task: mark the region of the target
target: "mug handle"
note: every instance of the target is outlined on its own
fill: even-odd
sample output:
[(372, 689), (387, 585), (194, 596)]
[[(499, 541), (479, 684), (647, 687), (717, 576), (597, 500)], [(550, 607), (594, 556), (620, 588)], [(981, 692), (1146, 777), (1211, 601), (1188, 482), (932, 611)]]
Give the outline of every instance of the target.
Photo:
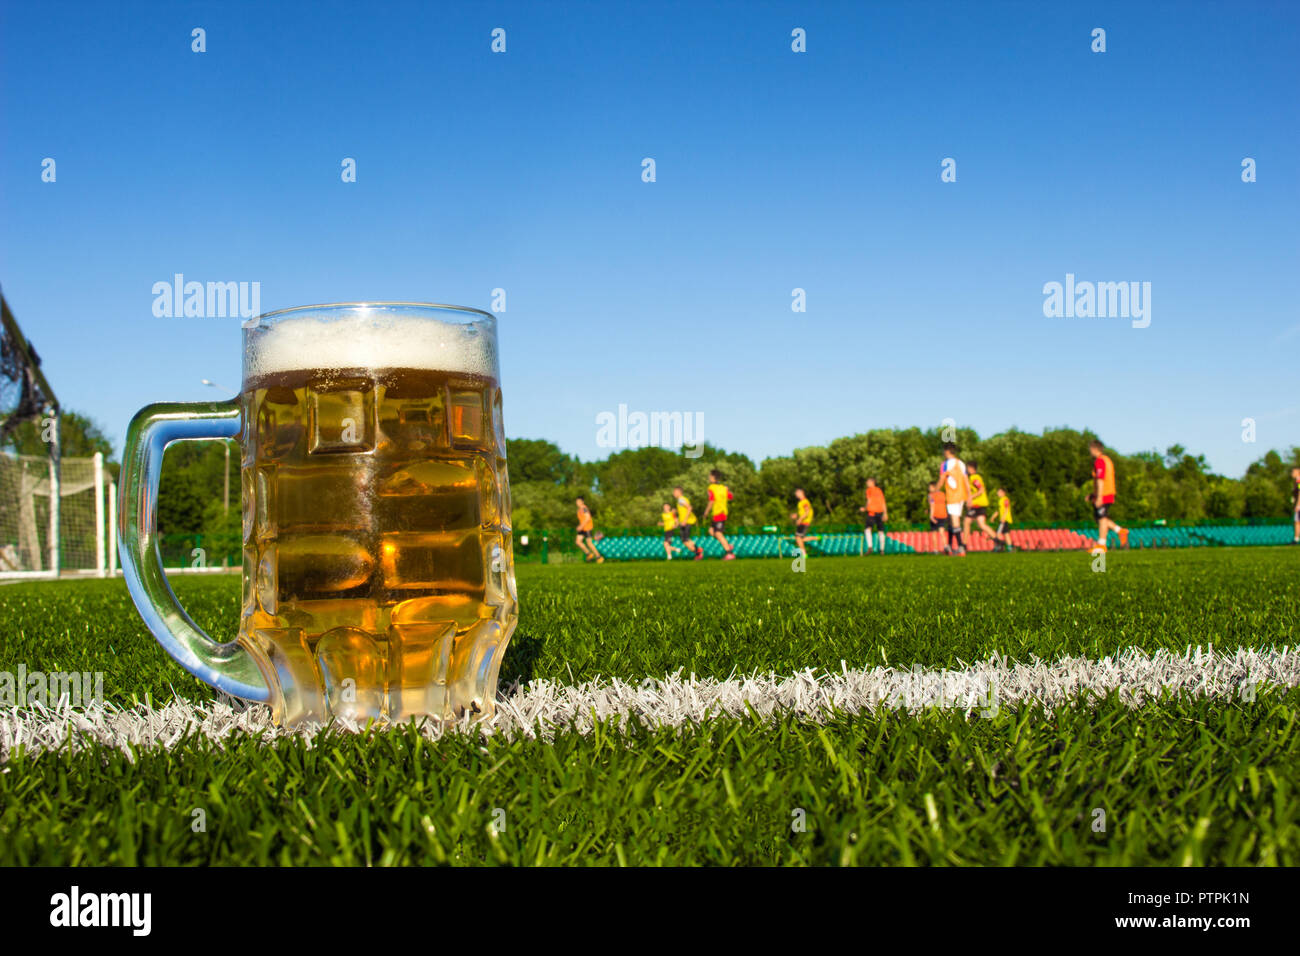
[(134, 416), (125, 439), (118, 518), (119, 552), (126, 584), (137, 609), (150, 631), (171, 657), (197, 678), (235, 697), (269, 703), (270, 691), (252, 655), (235, 641), (219, 644), (197, 626), (179, 603), (163, 570), (157, 528), (157, 500), (162, 462), (166, 446), (175, 441), (204, 439), (235, 438), (240, 434), (242, 413), (238, 399), (222, 402), (149, 404)]

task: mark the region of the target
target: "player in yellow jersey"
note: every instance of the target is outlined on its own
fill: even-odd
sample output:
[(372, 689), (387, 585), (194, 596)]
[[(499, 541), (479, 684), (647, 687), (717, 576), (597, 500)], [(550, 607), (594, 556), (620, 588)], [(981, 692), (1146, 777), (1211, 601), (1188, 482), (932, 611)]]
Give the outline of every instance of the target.
[(673, 552), (681, 550), (672, 545), (678, 528), (678, 518), (670, 504), (664, 503), (662, 508), (663, 544), (667, 560), (671, 560)]
[(965, 537), (969, 540), (973, 522), (987, 536), (993, 540), (995, 551), (1005, 544), (1000, 533), (995, 532), (987, 523), (987, 512), (990, 504), (984, 479), (978, 472), (977, 462), (972, 459), (966, 462), (967, 478), (970, 488), (970, 507), (964, 519), (963, 529)]
[(1103, 443), (1095, 439), (1088, 445), (1094, 457), (1093, 473), (1094, 481), (1094, 488), (1092, 496), (1094, 507), (1094, 515), (1098, 522), (1098, 532), (1097, 545), (1102, 551), (1106, 549), (1109, 529), (1115, 529), (1122, 547), (1128, 547), (1128, 530), (1122, 527), (1110, 517), (1109, 512), (1115, 501), (1116, 493), (1116, 481), (1114, 464), (1111, 458), (1105, 454)]
[(576, 497), (578, 523), (577, 528), (576, 543), (585, 556), (585, 560), (589, 562), (603, 563), (605, 559), (599, 553), (592, 539), (592, 534), (594, 530), (594, 520), (592, 514), (582, 497)]
[(810, 528), (813, 518), (813, 508), (802, 488), (798, 488), (794, 491), (797, 502), (796, 513), (789, 515), (795, 523), (795, 538), (796, 546), (802, 555), (807, 556), (806, 543), (806, 536)]
[(707, 513), (709, 524), (708, 533), (720, 543), (724, 550), (723, 561), (735, 560), (735, 553), (724, 533), (725, 524), (728, 515), (729, 503), (735, 497), (722, 481), (722, 475), (713, 469), (709, 474)]
[[(1001, 549), (1008, 551), (1012, 550), (1009, 540), (1009, 534), (1010, 526), (1013, 522), (1011, 501), (1005, 489), (1000, 487), (996, 491), (998, 502), (998, 512), (999, 522), (997, 530), (998, 535), (1002, 540)], [(999, 546), (995, 545), (995, 551)]]
[(703, 550), (693, 541), (692, 534), (693, 526), (698, 523), (690, 502), (684, 494), (682, 488), (674, 487), (673, 494), (676, 502), (678, 525), (678, 531), (684, 548), (694, 553), (694, 560), (703, 560)]
[(957, 446), (951, 442), (945, 442), (943, 446), (944, 457), (939, 474), (938, 482), (945, 496), (945, 505), (949, 519), (948, 542), (945, 553), (963, 556), (967, 553), (963, 541), (962, 524), (962, 514), (970, 499), (970, 488), (964, 463), (957, 457)]

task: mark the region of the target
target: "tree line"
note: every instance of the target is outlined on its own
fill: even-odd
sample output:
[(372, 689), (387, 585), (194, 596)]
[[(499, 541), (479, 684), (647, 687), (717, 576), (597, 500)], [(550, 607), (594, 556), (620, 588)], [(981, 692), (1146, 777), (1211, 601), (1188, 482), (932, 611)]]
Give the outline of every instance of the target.
[[(600, 527), (652, 527), (676, 485), (702, 510), (709, 469), (718, 468), (734, 494), (728, 524), (754, 526), (788, 524), (796, 488), (803, 488), (814, 506), (817, 524), (859, 524), (866, 478), (874, 477), (887, 496), (891, 523), (919, 523), (928, 520), (927, 488), (937, 475), (944, 438), (940, 429), (877, 429), (755, 463), (746, 456), (707, 446), (695, 460), (659, 447), (619, 451), (602, 460), (582, 463), (547, 440), (516, 439), (507, 443), (515, 528), (563, 527), (574, 523), (574, 496), (584, 495)], [(1300, 448), (1268, 452), (1236, 479), (1213, 473), (1204, 457), (1175, 444), (1164, 451), (1125, 455), (1109, 451), (1116, 465), (1119, 494), (1113, 515), (1122, 522), (1283, 517), (1290, 514), (1293, 491), (1290, 468), (1300, 464)], [(1012, 429), (983, 439), (972, 429), (956, 429), (954, 438), (964, 461), (976, 460), (989, 490), (1004, 487), (1012, 499), (1016, 522), (1091, 522), (1092, 458), (1087, 447), (1095, 433), (1057, 427), (1035, 434)]]

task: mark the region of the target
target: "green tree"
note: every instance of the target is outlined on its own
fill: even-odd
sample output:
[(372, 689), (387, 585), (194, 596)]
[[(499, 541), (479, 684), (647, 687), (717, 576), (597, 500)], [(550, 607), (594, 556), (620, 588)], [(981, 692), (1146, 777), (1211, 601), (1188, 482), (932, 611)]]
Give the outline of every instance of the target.
[(512, 487), (517, 483), (536, 481), (565, 486), (573, 482), (575, 474), (575, 460), (560, 450), (554, 443), (545, 440), (525, 439), (512, 439), (507, 442), (508, 473)]
[[(165, 452), (161, 475), (158, 502), (158, 528), (162, 534), (188, 534), (203, 531), (210, 527), (207, 510), (214, 501), (217, 508), (222, 508), (226, 463), (226, 456), (222, 441), (183, 441), (171, 445)], [(238, 447), (233, 444), (230, 459), (230, 509), (234, 522), (238, 522), (241, 507)]]
[(1248, 466), (1244, 481), (1244, 497), (1243, 514), (1248, 517), (1269, 517), (1285, 514), (1289, 511), (1294, 492), (1294, 483), (1290, 476), (1290, 469), (1300, 464), (1300, 447), (1292, 447), (1284, 455), (1271, 450), (1262, 458)]
[[(103, 454), (107, 469), (116, 481), (119, 465), (113, 458), (113, 447), (100, 425), (89, 416), (70, 410), (59, 415), (59, 442), (61, 456), (71, 458), (92, 457), (97, 452)], [(49, 444), (44, 440), (47, 430), (40, 421), (29, 420), (22, 423), (11, 433), (4, 447), (15, 454), (41, 456), (49, 455)]]

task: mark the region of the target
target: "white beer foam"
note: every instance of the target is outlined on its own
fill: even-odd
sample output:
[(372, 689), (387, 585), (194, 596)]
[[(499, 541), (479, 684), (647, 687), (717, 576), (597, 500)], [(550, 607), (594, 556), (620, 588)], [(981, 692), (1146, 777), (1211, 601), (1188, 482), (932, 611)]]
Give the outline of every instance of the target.
[(267, 327), (257, 326), (248, 331), (244, 374), (246, 379), (290, 371), (365, 368), (407, 368), (464, 373), (499, 378), (495, 338), (482, 322), (446, 322), (376, 310), (324, 321), (310, 313), (280, 320)]

